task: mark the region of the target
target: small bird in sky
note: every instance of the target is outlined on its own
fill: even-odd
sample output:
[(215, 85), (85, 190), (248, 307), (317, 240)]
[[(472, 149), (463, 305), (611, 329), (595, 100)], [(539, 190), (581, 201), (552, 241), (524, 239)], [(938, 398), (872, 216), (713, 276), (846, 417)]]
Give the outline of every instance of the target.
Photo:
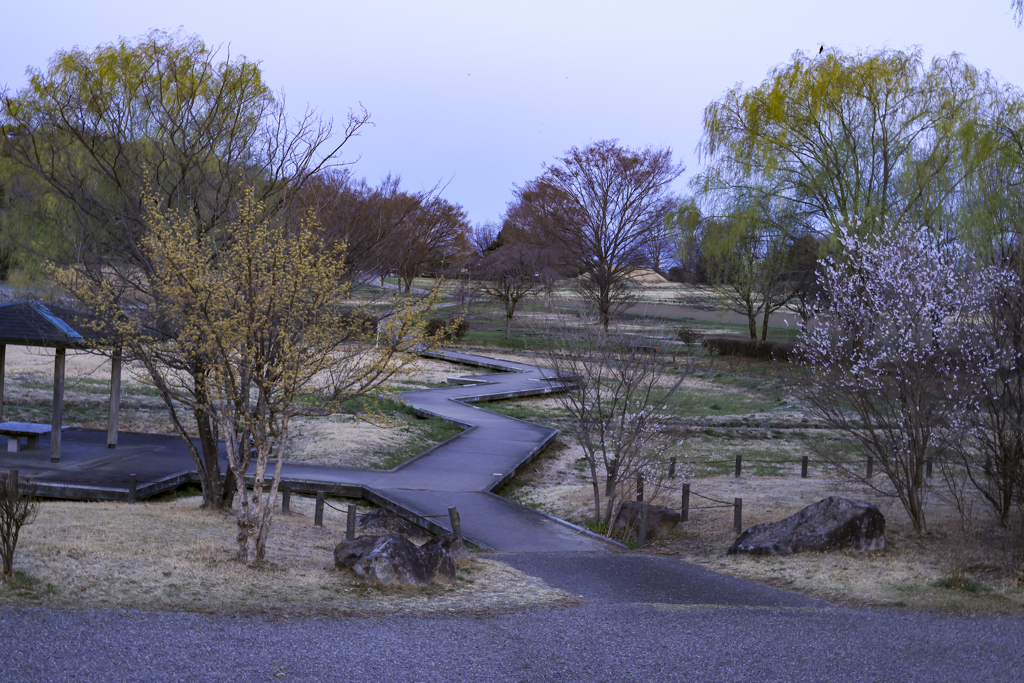
[(822, 44), (820, 48), (818, 54), (819, 54), (823, 53), (824, 47)]

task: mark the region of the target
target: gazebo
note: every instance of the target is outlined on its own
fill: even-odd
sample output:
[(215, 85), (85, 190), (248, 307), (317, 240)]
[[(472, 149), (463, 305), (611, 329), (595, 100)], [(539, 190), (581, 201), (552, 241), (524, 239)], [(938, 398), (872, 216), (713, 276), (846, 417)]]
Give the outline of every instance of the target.
[[(55, 349), (52, 415), (50, 427), (51, 462), (59, 462), (61, 453), (61, 437), (63, 422), (66, 353), (68, 349), (86, 349), (100, 347), (97, 335), (90, 333), (83, 317), (74, 311), (32, 301), (0, 304), (0, 421), (3, 419), (6, 352), (7, 345), (51, 348)], [(107, 443), (109, 449), (117, 446), (122, 359), (117, 352), (111, 355), (111, 375)], [(39, 432), (45, 433), (45, 426), (22, 423), (0, 422), (0, 434), (7, 434), (15, 445), (19, 430), (22, 436), (34, 431), (36, 440)]]

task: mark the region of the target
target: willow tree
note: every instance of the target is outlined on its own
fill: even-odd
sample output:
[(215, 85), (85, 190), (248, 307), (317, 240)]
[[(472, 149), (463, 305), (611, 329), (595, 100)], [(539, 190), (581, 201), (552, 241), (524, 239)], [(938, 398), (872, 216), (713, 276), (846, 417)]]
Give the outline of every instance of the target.
[[(301, 188), (326, 167), (337, 165), (341, 148), (369, 120), (365, 111), (350, 115), (338, 135), (330, 122), (309, 109), (300, 118), (287, 114), (283, 97), (265, 84), (258, 62), (222, 54), (195, 35), (154, 31), (135, 40), (122, 39), (89, 51), (78, 48), (56, 52), (45, 69), (30, 69), (28, 86), (3, 94), (0, 119), (6, 133), (5, 149), (16, 170), (30, 175), (44, 185), (54, 201), (21, 206), (40, 214), (20, 226), (50, 225), (50, 242), (34, 247), (37, 254), (74, 268), (97, 288), (112, 282), (123, 304), (152, 299), (155, 265), (142, 245), (150, 228), (144, 198), (147, 194), (164, 210), (189, 213), (197, 235), (213, 235), (231, 223), (244, 193), (251, 193), (268, 218), (283, 211)], [(188, 441), (202, 484), (205, 504), (216, 509), (230, 502), (233, 488), (219, 470), (217, 426), (212, 416), (201, 412), (206, 401), (198, 397), (192, 417), (198, 426), (199, 448)], [(196, 358), (184, 371), (192, 374), (195, 391), (204, 391), (206, 367)], [(28, 232), (16, 236), (22, 246), (31, 246), (39, 237)]]
[(860, 229), (880, 233), (904, 223), (942, 228), (964, 180), (974, 174), (991, 151), (992, 134), (984, 124), (1002, 95), (991, 76), (970, 66), (957, 53), (924, 65), (920, 48), (909, 52), (885, 50), (870, 54), (847, 55), (832, 49), (818, 55), (795, 53), (790, 63), (775, 68), (761, 85), (746, 89), (739, 85), (706, 107), (699, 151), (708, 168), (696, 180), (701, 191), (760, 193), (792, 203), (792, 209), (819, 233), (835, 234), (841, 226), (858, 225)]
[[(214, 234), (200, 232), (192, 215), (168, 211), (151, 195), (147, 201), (149, 229), (138, 246), (154, 266), (149, 285), (153, 301), (124, 306), (111, 282), (100, 286), (78, 278), (74, 267), (59, 272), (60, 279), (116, 337), (128, 343), (127, 354), (144, 364), (161, 394), (212, 417), (224, 441), (237, 497), (239, 557), (251, 566), (263, 560), (281, 473), (291, 434), (290, 423), (295, 415), (328, 414), (341, 402), (381, 389), (392, 375), (414, 361), (425, 340), (419, 330), (426, 311), (422, 301), (400, 304), (375, 325), (369, 312), (346, 302), (347, 286), (341, 253), (322, 244), (319, 227), (312, 218), (297, 224), (267, 217), (265, 208), (252, 199), (244, 199), (234, 220)], [(203, 374), (188, 372), (189, 364), (199, 362), (205, 367)], [(171, 335), (150, 334), (154, 320)], [(180, 435), (188, 441), (187, 429), (176, 421)], [(272, 474), (266, 470), (274, 457)], [(194, 384), (204, 382), (201, 392)]]

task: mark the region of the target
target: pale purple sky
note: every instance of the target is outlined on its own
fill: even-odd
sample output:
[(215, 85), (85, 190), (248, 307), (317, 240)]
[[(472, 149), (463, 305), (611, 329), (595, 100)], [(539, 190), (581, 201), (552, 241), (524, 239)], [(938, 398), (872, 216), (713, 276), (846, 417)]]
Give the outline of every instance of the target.
[(668, 145), (688, 169), (677, 190), (699, 169), (694, 149), (700, 139), (702, 109), (739, 81), (753, 86), (798, 50), (815, 51), (822, 43), (849, 52), (920, 45), (928, 58), (958, 51), (977, 68), (990, 70), (1001, 83), (1024, 86), (1024, 34), (1015, 27), (1009, 0), (864, 0), (842, 3), (826, 0), (644, 1), (443, 1), (183, 0), (50, 0), (44, 3), (7, 2), (0, 31), (0, 84), (22, 88), (26, 66), (44, 67), (54, 51), (76, 45), (86, 48), (160, 28), (199, 34), (208, 44), (230, 46), (231, 52), (261, 61), (267, 83), (286, 94), (289, 106), (298, 113), (308, 104), (341, 121), (349, 108), (364, 104), (375, 123), (345, 149), (348, 159), (360, 158), (353, 172), (374, 182), (390, 172), (401, 175), (406, 189), (419, 190), (446, 183), (445, 198), (464, 205), (473, 224), (500, 219), (514, 186), (532, 178), (569, 147), (612, 137), (629, 146)]

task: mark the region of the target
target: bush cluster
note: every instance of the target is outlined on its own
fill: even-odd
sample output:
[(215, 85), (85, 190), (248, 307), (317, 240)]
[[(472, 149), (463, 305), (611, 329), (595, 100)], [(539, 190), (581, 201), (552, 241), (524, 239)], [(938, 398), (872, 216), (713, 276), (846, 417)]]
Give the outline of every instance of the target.
[(678, 340), (683, 343), (689, 345), (695, 344), (701, 341), (702, 337), (701, 333), (687, 326), (681, 326), (677, 333)]
[(426, 335), (430, 337), (438, 337), (446, 340), (461, 339), (468, 333), (470, 327), (469, 323), (464, 317), (458, 316), (453, 316), (448, 320), (438, 317), (430, 318), (427, 322), (424, 329)]
[(715, 352), (719, 355), (726, 356), (732, 355), (764, 360), (773, 360), (784, 362), (795, 359), (795, 342), (765, 341), (732, 337), (709, 337), (702, 340), (702, 345), (710, 352)]

